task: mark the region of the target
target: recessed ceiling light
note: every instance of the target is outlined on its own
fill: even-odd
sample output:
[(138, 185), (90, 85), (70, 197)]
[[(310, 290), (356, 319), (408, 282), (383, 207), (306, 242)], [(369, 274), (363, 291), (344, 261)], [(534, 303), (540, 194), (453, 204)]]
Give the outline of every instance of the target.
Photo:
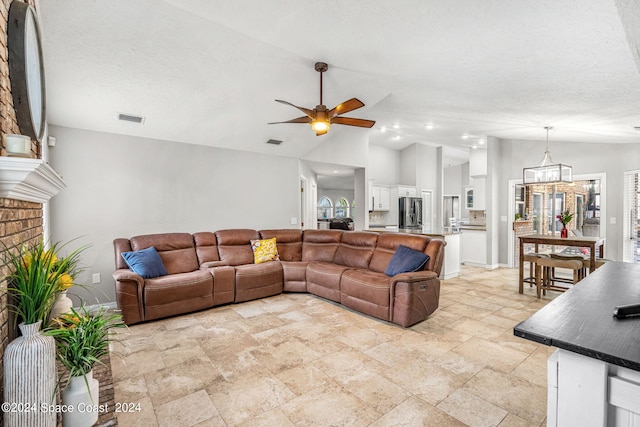
[(401, 138), (398, 134), (396, 137), (395, 135), (393, 139), (396, 140), (400, 140)]
[(385, 126), (383, 126), (380, 128), (381, 132), (386, 132), (386, 130), (387, 130)]
[(394, 129), (397, 129), (401, 126), (397, 123), (394, 123), (393, 126)]
[(463, 134), (461, 138), (464, 139), (468, 139), (469, 137), (469, 135), (467, 134)]
[(340, 172), (337, 170), (333, 170), (334, 175), (335, 174)]
[(429, 124), (425, 125), (425, 128), (428, 130), (432, 130), (434, 127), (434, 125), (432, 124)]
[(472, 149), (476, 149), (479, 147), (476, 145), (472, 145)]
[(485, 140), (483, 139), (481, 139), (478, 141), (479, 145), (483, 145), (485, 144)]

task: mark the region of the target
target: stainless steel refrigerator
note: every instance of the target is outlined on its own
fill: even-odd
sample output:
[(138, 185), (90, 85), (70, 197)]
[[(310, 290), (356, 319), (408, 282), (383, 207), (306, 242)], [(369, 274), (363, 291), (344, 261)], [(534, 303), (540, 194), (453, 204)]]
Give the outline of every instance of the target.
[(399, 219), (398, 224), (399, 228), (407, 228), (422, 229), (422, 198), (418, 197), (399, 197)]

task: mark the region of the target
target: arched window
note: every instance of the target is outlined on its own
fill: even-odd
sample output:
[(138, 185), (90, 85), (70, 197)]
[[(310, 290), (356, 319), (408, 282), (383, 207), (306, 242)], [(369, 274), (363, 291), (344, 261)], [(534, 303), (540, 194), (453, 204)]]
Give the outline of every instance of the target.
[(318, 202), (318, 218), (320, 219), (333, 218), (333, 205), (330, 199), (326, 197), (322, 197)]
[(337, 200), (336, 204), (335, 215), (336, 218), (345, 218), (349, 217), (349, 204), (345, 198), (341, 197)]

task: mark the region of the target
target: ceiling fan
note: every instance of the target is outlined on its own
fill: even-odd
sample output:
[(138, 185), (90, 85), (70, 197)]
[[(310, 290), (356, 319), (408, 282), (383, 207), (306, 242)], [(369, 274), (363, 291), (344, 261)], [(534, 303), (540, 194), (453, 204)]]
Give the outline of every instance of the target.
[(354, 97), (346, 101), (329, 110), (323, 103), (323, 96), (322, 73), (327, 71), (328, 65), (322, 62), (317, 62), (314, 69), (320, 73), (320, 104), (316, 106), (313, 110), (297, 106), (286, 101), (280, 100), (276, 101), (296, 108), (303, 112), (305, 116), (281, 122), (273, 122), (267, 124), (294, 123), (305, 123), (310, 124), (312, 129), (316, 131), (316, 135), (319, 136), (327, 133), (331, 124), (338, 124), (352, 126), (371, 128), (376, 123), (374, 121), (363, 119), (344, 117), (337, 117), (366, 105)]

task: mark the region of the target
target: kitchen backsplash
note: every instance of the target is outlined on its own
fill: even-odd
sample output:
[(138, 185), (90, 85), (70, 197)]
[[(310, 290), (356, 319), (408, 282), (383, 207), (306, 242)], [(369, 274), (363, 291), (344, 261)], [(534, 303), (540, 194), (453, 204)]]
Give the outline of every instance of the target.
[(486, 226), (486, 211), (482, 210), (469, 210), (469, 225), (484, 226)]

